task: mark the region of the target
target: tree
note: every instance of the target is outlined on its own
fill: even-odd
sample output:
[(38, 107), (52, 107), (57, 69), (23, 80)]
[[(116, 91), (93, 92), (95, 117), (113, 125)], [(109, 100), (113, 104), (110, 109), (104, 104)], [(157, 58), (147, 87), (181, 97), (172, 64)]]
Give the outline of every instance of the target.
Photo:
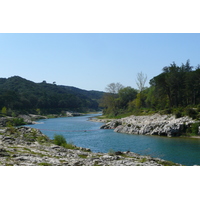
[(7, 113), (7, 108), (4, 106), (1, 111), (2, 113), (2, 114), (6, 115)]
[(125, 87), (120, 83), (118, 82), (116, 83), (112, 83), (108, 84), (106, 88), (105, 87), (106, 92), (113, 94), (118, 94), (119, 90)]
[(128, 103), (132, 101), (136, 98), (137, 94), (137, 90), (133, 88), (129, 87), (125, 87), (125, 88), (120, 89), (118, 93), (119, 97), (119, 101), (121, 109), (122, 108), (126, 108), (128, 105)]
[(119, 96), (118, 94), (121, 89), (125, 87), (122, 84), (118, 83), (111, 83), (104, 89), (108, 92), (104, 94), (100, 102), (100, 106), (104, 108), (104, 114), (115, 115), (113, 116), (117, 115), (119, 107), (118, 109), (119, 100), (118, 97)]
[(145, 87), (144, 88), (147, 79), (147, 75), (145, 75), (141, 72), (137, 74), (137, 79), (136, 83), (138, 87), (139, 92), (141, 93), (144, 89)]
[(147, 79), (147, 75), (145, 75), (141, 72), (137, 74), (137, 79), (136, 83), (138, 87), (139, 93), (138, 91), (137, 98), (135, 100), (135, 104), (137, 108), (140, 108), (142, 106), (143, 92), (144, 88), (145, 90), (145, 84)]

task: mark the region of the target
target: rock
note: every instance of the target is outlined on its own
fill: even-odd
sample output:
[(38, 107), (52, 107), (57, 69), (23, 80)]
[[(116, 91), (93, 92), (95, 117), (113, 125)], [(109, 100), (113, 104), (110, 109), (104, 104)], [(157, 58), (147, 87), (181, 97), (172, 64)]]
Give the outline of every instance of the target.
[(6, 127), (7, 123), (13, 119), (13, 117), (0, 117), (0, 127)]
[[(31, 114), (27, 115), (20, 115), (16, 117), (8, 117), (10, 116), (4, 117), (0, 117), (0, 127), (6, 127), (7, 123), (10, 122), (11, 122), (12, 125), (12, 121), (15, 119), (22, 119), (24, 120), (20, 123), (22, 123), (21, 125), (24, 125), (24, 123), (27, 124), (34, 124), (36, 123), (35, 120), (42, 119), (47, 119), (47, 117), (39, 115), (36, 115)], [(21, 124), (17, 124), (19, 125)]]
[(122, 155), (124, 153), (120, 151), (118, 151), (114, 153), (116, 154), (114, 155)]
[(30, 124), (32, 124), (32, 120), (30, 116), (28, 115), (19, 115), (18, 117), (23, 119), (25, 123)]
[[(1, 131), (0, 144), (0, 165), (5, 166), (5, 165), (24, 166), (88, 166), (134, 166), (138, 165), (143, 166), (156, 166), (160, 165), (160, 159), (155, 159), (148, 157), (141, 156), (132, 152), (121, 152), (119, 151), (115, 152), (111, 155), (108, 153), (94, 153), (85, 148), (68, 149), (54, 144), (52, 142), (48, 137), (41, 133), (38, 129), (34, 129), (29, 127), (20, 127), (13, 129), (5, 128), (4, 131)], [(40, 142), (39, 138), (43, 138), (44, 142)], [(178, 165), (173, 163), (169, 163), (173, 165)], [(166, 166), (167, 160), (165, 164)]]
[(67, 117), (72, 117), (79, 116), (83, 116), (83, 114), (82, 113), (72, 112), (67, 111), (66, 114)]
[(105, 124), (100, 127), (100, 129), (114, 129), (122, 124), (123, 123), (119, 120), (112, 120), (112, 121)]
[(114, 129), (115, 132), (126, 133), (131, 134), (152, 135), (166, 136), (170, 137), (179, 136), (186, 131), (187, 127), (191, 125), (193, 123), (195, 123), (195, 121), (188, 117), (183, 117), (176, 119), (175, 116), (171, 115), (167, 115), (153, 114), (155, 115), (147, 116), (132, 116), (124, 118), (118, 120), (114, 120), (105, 124), (100, 128), (105, 129)]

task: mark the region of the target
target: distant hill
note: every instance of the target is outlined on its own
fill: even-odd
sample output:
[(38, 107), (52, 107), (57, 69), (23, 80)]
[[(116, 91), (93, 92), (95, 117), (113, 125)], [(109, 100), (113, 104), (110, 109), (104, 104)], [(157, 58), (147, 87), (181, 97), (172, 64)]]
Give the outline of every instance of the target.
[(7, 79), (5, 78), (0, 78), (0, 109), (4, 107), (4, 105), (7, 109), (16, 110), (28, 110), (33, 109), (31, 110), (39, 109), (48, 111), (65, 110), (79, 111), (98, 110), (98, 102), (101, 98), (105, 92), (83, 90), (78, 88), (47, 83), (44, 81), (41, 83), (35, 83), (31, 81), (18, 76), (14, 76)]

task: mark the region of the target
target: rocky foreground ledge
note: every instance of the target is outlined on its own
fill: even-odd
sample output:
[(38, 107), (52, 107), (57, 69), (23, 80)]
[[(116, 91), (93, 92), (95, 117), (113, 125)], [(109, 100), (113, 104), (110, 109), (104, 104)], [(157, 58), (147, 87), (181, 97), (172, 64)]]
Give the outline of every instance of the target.
[(69, 149), (53, 144), (53, 141), (43, 134), (37, 129), (26, 127), (21, 127), (19, 128), (4, 128), (0, 129), (0, 166), (181, 166), (180, 164), (176, 164), (172, 162), (157, 158), (153, 158), (149, 156), (142, 156), (132, 152), (122, 152), (98, 153), (94, 153), (90, 151), (90, 149), (78, 147), (74, 146), (75, 149)]
[[(193, 120), (189, 117), (185, 116), (186, 117), (177, 118), (173, 115), (167, 115), (153, 114), (155, 115), (143, 116), (132, 116), (120, 119), (110, 121), (102, 126), (101, 129), (114, 129), (115, 132), (126, 133), (131, 134), (152, 135), (169, 136), (167, 137), (179, 136), (187, 130), (187, 128), (191, 126), (191, 124), (197, 122)], [(200, 126), (199, 128), (199, 136), (200, 134)]]

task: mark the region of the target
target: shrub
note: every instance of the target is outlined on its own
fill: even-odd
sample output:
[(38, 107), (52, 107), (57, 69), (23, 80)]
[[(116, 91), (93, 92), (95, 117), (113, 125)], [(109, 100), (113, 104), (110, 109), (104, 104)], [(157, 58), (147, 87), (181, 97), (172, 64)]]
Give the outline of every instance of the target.
[(197, 111), (191, 108), (186, 108), (185, 110), (185, 114), (193, 119), (196, 119), (198, 113), (197, 112)]
[(160, 111), (161, 116), (162, 115), (171, 114), (172, 112), (172, 110), (170, 109), (167, 109)]
[(63, 135), (60, 135), (56, 134), (55, 133), (54, 138), (53, 140), (54, 144), (64, 147), (68, 149), (77, 149), (76, 146), (75, 146), (71, 143), (67, 143), (67, 142)]
[(158, 164), (160, 164), (164, 166), (179, 166), (179, 164), (177, 164), (171, 161), (158, 161)]
[(184, 112), (183, 114), (184, 109), (181, 107), (177, 108), (174, 108), (173, 111), (172, 111), (176, 118), (179, 118), (184, 116)]
[(40, 144), (47, 142), (48, 142), (48, 141), (47, 137), (43, 136), (39, 136), (38, 135), (37, 140)]
[(197, 108), (197, 112), (200, 112), (200, 104), (198, 104)]
[(180, 111), (176, 111), (175, 113), (175, 117), (178, 118), (182, 117), (182, 113)]
[(138, 161), (142, 163), (147, 162), (147, 158), (142, 158)]
[(191, 125), (191, 130), (192, 134), (197, 135), (198, 135), (198, 134), (200, 123), (195, 123)]
[(62, 146), (68, 149), (79, 149), (71, 143), (67, 143), (63, 145)]
[[(10, 125), (13, 126), (18, 126), (27, 124), (25, 123), (23, 118), (15, 118), (9, 121)], [(9, 124), (7, 125), (8, 127), (9, 125)]]
[(54, 137), (54, 141), (53, 139), (54, 143), (55, 144), (61, 146), (63, 146), (67, 144), (66, 140), (63, 135), (61, 135), (55, 134)]

